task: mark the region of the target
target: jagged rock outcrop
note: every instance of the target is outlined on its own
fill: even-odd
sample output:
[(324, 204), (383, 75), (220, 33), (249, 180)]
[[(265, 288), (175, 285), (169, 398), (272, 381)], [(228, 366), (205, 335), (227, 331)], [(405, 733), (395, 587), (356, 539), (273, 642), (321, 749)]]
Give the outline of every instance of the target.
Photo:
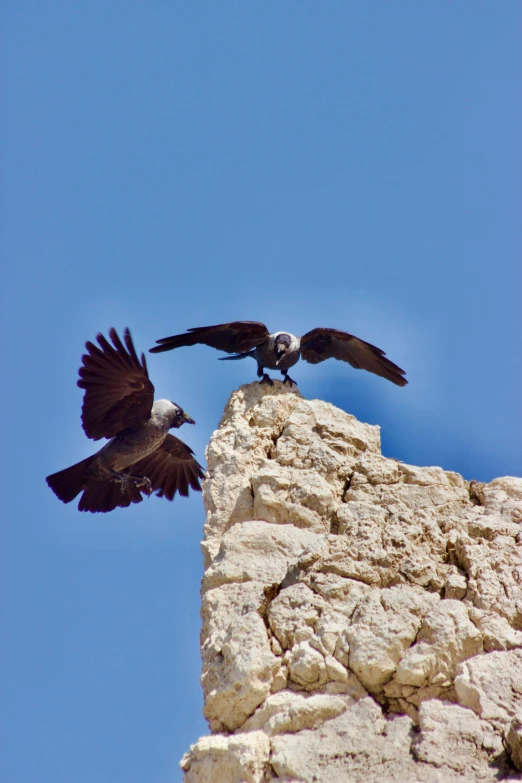
[(448, 783), (521, 779), (522, 751), (522, 478), (499, 478), (486, 485), (466, 482), (460, 475), (434, 467), (414, 467), (381, 456), (379, 430), (320, 400), (309, 401), (277, 382), (272, 389), (252, 383), (233, 393), (207, 451), (208, 475), (203, 488), (207, 514), (204, 542), (205, 572), (202, 588), (202, 640), (204, 711), (213, 734), (197, 741), (181, 761), (186, 783), (325, 783), (409, 781)]

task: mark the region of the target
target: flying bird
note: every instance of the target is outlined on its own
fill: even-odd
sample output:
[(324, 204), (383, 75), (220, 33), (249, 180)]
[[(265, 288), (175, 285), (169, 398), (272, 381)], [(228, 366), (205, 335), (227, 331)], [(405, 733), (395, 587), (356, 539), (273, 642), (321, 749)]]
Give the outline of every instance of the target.
[(398, 386), (404, 386), (409, 382), (404, 378), (405, 372), (387, 358), (382, 350), (346, 332), (329, 328), (315, 328), (301, 337), (282, 331), (270, 333), (264, 323), (249, 321), (237, 321), (213, 326), (192, 328), (183, 334), (159, 339), (150, 352), (158, 353), (184, 346), (203, 344), (234, 355), (220, 358), (227, 360), (234, 360), (252, 357), (258, 362), (257, 374), (262, 383), (274, 384), (264, 369), (280, 370), (284, 377), (283, 382), (291, 386), (297, 383), (288, 376), (288, 371), (301, 358), (314, 365), (330, 358), (346, 361), (357, 369), (363, 369), (385, 378)]
[(82, 425), (86, 435), (93, 440), (110, 439), (97, 453), (70, 467), (47, 477), (46, 482), (60, 500), (67, 504), (82, 492), (78, 507), (80, 511), (105, 512), (142, 501), (144, 492), (147, 496), (156, 490), (158, 496), (172, 500), (176, 492), (187, 497), (189, 485), (194, 490), (201, 490), (199, 479), (203, 478), (203, 469), (194, 458), (192, 450), (183, 442), (169, 433), (170, 429), (179, 427), (186, 423), (196, 423), (176, 403), (165, 399), (154, 401), (154, 387), (149, 378), (144, 354), (138, 359), (129, 329), (124, 330), (125, 347), (115, 329), (111, 328), (109, 334), (112, 344), (101, 334), (96, 335), (100, 347), (90, 342), (86, 343), (87, 354), (83, 355), (77, 385), (85, 390), (82, 409)]

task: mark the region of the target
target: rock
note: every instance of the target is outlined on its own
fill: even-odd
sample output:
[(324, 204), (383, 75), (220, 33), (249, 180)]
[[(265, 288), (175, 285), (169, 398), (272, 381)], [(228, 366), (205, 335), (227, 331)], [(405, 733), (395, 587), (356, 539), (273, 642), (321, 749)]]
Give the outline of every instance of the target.
[(487, 655), (477, 656), (462, 664), (455, 680), (455, 687), (459, 701), (463, 705), (471, 708), (475, 713), (503, 730), (507, 729), (510, 722), (522, 708), (522, 649), (503, 652), (493, 652)]
[(184, 778), (192, 783), (217, 783), (217, 781), (227, 781), (227, 783), (264, 783), (266, 772), (269, 767), (269, 756), (270, 748), (268, 734), (260, 731), (236, 736), (228, 736), (216, 735), (199, 739), (179, 763), (185, 774)]
[(242, 725), (242, 731), (248, 731), (261, 729), (271, 736), (278, 734), (291, 733), (305, 729), (315, 729), (344, 712), (349, 705), (346, 697), (333, 695), (321, 694), (306, 696), (293, 692), (285, 691), (268, 697), (264, 704)]
[(450, 686), (453, 682), (458, 664), (463, 660), (479, 654), (483, 649), (482, 637), (479, 631), (470, 620), (465, 606), (459, 601), (449, 599), (440, 602), (425, 616), (415, 644), (410, 647), (402, 658), (398, 667), (396, 679), (402, 685), (420, 686), (434, 684)]
[(308, 587), (302, 583), (298, 583), (281, 590), (277, 596), (273, 599), (268, 609), (267, 615), (270, 629), (280, 643), (283, 650), (290, 649), (297, 643), (311, 638), (314, 634), (314, 629), (322, 612), (326, 607), (326, 602), (318, 596)]
[[(423, 702), (419, 710), (420, 735), (414, 743), (414, 753), (418, 759), (438, 767), (448, 767), (460, 773), (476, 772), (479, 776), (488, 763), (489, 758), (502, 753), (502, 743), (497, 734), (496, 747), (488, 747), (488, 736), (491, 732), (491, 727), (481, 721), (472, 710), (434, 699)], [(505, 763), (505, 771), (509, 771)]]
[(419, 588), (401, 585), (396, 587), (373, 591), (361, 601), (354, 614), (347, 635), (350, 646), (349, 667), (359, 678), (367, 690), (377, 694), (391, 678), (406, 651), (414, 641), (421, 626), (423, 617), (440, 598), (437, 594), (426, 592)]
[[(516, 529), (521, 526), (498, 527), (498, 520), (494, 520), (494, 525), (483, 524), (483, 519), (471, 520), (473, 536), (464, 531), (455, 538), (455, 555), (459, 566), (467, 575), (468, 583), (467, 600), (480, 609), (493, 612), (506, 618), (511, 626), (520, 630), (522, 626), (522, 561), (516, 537)], [(498, 531), (498, 537), (492, 534), (494, 530)]]
[(453, 566), (446, 576), (444, 588), (444, 597), (448, 599), (462, 600), (465, 596), (467, 591), (467, 580), (465, 574)]
[(522, 716), (518, 716), (513, 719), (510, 724), (505, 741), (508, 752), (512, 762), (517, 769), (522, 771)]
[(204, 592), (227, 583), (238, 583), (250, 581), (258, 581), (268, 585), (282, 582), (291, 566), (297, 565), (300, 558), (304, 553), (314, 549), (320, 549), (324, 542), (324, 538), (308, 531), (301, 531), (291, 525), (284, 526), (258, 521), (249, 521), (242, 524), (237, 524), (224, 535), (217, 555), (205, 573), (203, 585)]
[(489, 513), (496, 514), (496, 513), (513, 522), (518, 523), (522, 522), (522, 478), (502, 477), (494, 480), (487, 485), (481, 484), (481, 488), (479, 494), (480, 501)]
[(206, 697), (204, 713), (208, 719), (221, 722), (226, 729), (233, 730), (240, 726), (254, 710), (269, 694), (273, 679), (279, 667), (276, 657), (271, 652), (262, 618), (255, 612), (249, 612), (231, 624), (221, 646), (221, 661), (215, 665), (212, 681), (213, 687), (209, 687), (209, 679), (204, 682)]
[(324, 656), (310, 645), (308, 641), (301, 641), (294, 645), (287, 658), (290, 679), (295, 683), (304, 689), (309, 690), (316, 689), (327, 683), (328, 678)]
[(491, 611), (483, 611), (471, 606), (470, 613), (470, 617), (480, 632), (482, 636), (485, 651), (490, 652), (494, 650), (506, 650), (522, 648), (522, 631), (514, 629), (505, 618)]
[(522, 661), (522, 480), (504, 476), (487, 484), (467, 483), (460, 475), (434, 467), (413, 467), (380, 455), (379, 428), (365, 424), (325, 402), (306, 400), (277, 381), (272, 388), (253, 383), (233, 393), (207, 451), (209, 467), (203, 490), (207, 513), (204, 535), (205, 574), (202, 586), (202, 641), (204, 708), (213, 735), (199, 739), (181, 761), (187, 783), (271, 783), (321, 783), (413, 781), (447, 783), (519, 779), (521, 761)]
[(255, 470), (267, 460), (292, 411), (301, 400), (299, 392), (275, 385), (269, 395), (260, 384), (240, 387), (229, 400), (218, 429), (213, 435), (207, 448), (208, 478), (203, 487), (203, 495), (207, 513), (204, 542), (202, 546), (207, 568), (219, 549), (223, 533), (236, 522), (252, 519), (254, 498), (251, 486), (251, 477)]

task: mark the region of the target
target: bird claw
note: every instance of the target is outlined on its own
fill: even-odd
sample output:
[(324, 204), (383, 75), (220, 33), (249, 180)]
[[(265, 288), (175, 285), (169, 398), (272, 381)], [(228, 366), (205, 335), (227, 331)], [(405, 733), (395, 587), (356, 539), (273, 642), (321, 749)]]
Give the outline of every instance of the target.
[(288, 383), (292, 389), (293, 385), (297, 387), (297, 382), (296, 382), (287, 375), (284, 376), (283, 383), (284, 385)]
[(265, 373), (264, 372), (261, 381), (259, 382), (261, 385), (266, 383), (270, 386), (274, 386), (274, 383), (272, 379)]
[(120, 491), (123, 492), (127, 491), (130, 485), (134, 485), (136, 488), (140, 489), (150, 496), (153, 491), (152, 485), (150, 479), (147, 477), (136, 476), (120, 473), (122, 474), (114, 473), (114, 481), (120, 485)]
[(135, 486), (139, 489), (142, 489), (146, 494), (150, 496), (153, 491), (152, 485), (150, 479), (147, 477), (136, 477), (134, 481)]

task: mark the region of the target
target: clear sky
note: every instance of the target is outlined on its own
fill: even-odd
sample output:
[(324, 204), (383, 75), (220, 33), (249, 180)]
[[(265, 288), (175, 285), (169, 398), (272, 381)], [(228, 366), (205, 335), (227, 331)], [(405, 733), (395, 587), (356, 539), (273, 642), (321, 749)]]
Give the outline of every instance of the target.
[[(204, 514), (200, 496), (168, 502), (156, 498), (107, 515), (87, 515), (59, 502), (45, 484), (45, 476), (85, 457), (97, 448), (81, 431), (77, 374), (84, 343), (99, 331), (130, 326), (138, 350), (185, 328), (237, 319), (259, 320), (301, 334), (316, 326), (338, 327), (376, 344), (407, 372), (411, 384), (403, 389), (334, 361), (314, 367), (301, 362), (292, 372), (304, 397), (324, 399), (382, 428), (383, 453), (409, 463), (441, 466), (480, 481), (522, 473), (521, 363), (522, 237), (522, 104), (520, 97), (522, 6), (518, 0), (364, 2), (144, 0), (19, 0), (3, 5), (1, 161), (4, 185), (1, 197), (3, 415), (1, 729), (0, 781), (17, 783), (178, 783), (180, 755), (207, 729), (201, 714), (199, 639), (200, 543)], [(201, 459), (231, 390), (255, 378), (255, 362), (218, 362), (215, 350), (199, 347), (148, 357), (149, 370), (158, 395), (180, 403), (198, 422), (180, 433)]]

